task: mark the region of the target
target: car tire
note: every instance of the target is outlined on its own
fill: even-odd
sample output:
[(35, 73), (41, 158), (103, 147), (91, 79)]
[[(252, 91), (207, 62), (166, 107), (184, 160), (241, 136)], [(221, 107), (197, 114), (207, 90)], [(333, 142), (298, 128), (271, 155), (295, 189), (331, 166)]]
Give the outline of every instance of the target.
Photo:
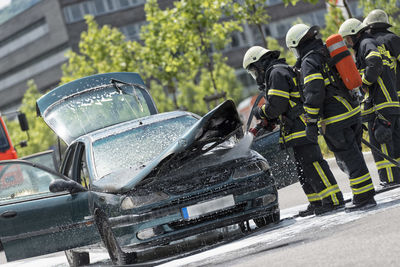
[(67, 260), (70, 266), (73, 267), (82, 266), (90, 264), (90, 260), (89, 253), (87, 252), (79, 252), (71, 250), (66, 250), (65, 253)]
[(135, 252), (124, 252), (121, 248), (111, 228), (110, 224), (106, 215), (102, 210), (96, 208), (95, 212), (95, 222), (102, 240), (109, 254), (110, 258), (114, 265), (118, 265), (131, 264), (136, 263), (137, 259)]
[(262, 217), (253, 219), (253, 220), (257, 227), (262, 228), (260, 227), (264, 227), (272, 223), (274, 223), (276, 224), (280, 222), (280, 212), (278, 211), (274, 213), (267, 216)]

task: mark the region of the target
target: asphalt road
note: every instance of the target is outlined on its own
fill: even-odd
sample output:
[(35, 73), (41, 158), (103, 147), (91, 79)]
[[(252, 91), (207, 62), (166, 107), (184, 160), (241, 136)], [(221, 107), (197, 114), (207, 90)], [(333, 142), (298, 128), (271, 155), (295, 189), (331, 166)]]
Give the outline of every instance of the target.
[[(299, 205), (308, 203), (307, 199), (299, 183), (294, 184), (279, 190), (279, 201), (281, 210)], [(342, 172), (336, 163), (335, 158), (331, 158), (326, 160), (327, 161), (335, 177), (340, 188), (344, 194), (349, 193), (350, 195), (351, 190), (347, 176)], [(368, 152), (363, 154), (366, 161), (375, 187), (379, 186), (379, 179), (376, 167), (374, 163), (373, 158), (371, 153)]]
[[(279, 191), (282, 220), (280, 224), (267, 228), (236, 241), (208, 251), (182, 259), (172, 261), (161, 266), (284, 266), (400, 266), (400, 247), (398, 246), (400, 238), (400, 188), (378, 194), (376, 198), (378, 205), (371, 210), (348, 213), (341, 211), (322, 216), (312, 216), (304, 218), (293, 218), (292, 216), (307, 205), (307, 200), (298, 182)], [(351, 198), (351, 191), (347, 177), (340, 170), (331, 158), (328, 162), (346, 198)], [(368, 152), (365, 156), (375, 185), (378, 186), (379, 182), (376, 169), (371, 156)]]
[[(298, 183), (279, 190), (281, 214), (282, 221), (278, 224), (254, 231), (248, 235), (239, 239), (184, 258), (176, 259), (160, 265), (163, 266), (287, 266), (400, 266), (400, 249), (398, 245), (400, 238), (400, 188), (385, 192), (375, 196), (378, 204), (375, 208), (365, 211), (346, 213), (342, 210), (325, 216), (312, 216), (304, 218), (292, 218), (299, 210), (306, 207), (307, 200)], [(49, 255), (6, 264), (10, 266), (67, 266), (66, 260), (62, 252)], [(334, 160), (327, 160), (346, 198), (352, 197), (347, 177), (339, 169)], [(365, 156), (375, 185), (379, 184), (377, 172), (371, 156), (368, 152)], [(104, 253), (91, 254), (92, 262), (100, 262), (108, 255)], [(250, 225), (255, 229), (255, 224)]]

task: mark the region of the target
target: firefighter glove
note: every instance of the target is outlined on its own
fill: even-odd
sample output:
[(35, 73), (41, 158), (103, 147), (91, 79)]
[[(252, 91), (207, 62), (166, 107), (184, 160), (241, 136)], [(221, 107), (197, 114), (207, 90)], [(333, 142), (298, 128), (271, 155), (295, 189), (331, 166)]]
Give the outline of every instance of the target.
[(257, 136), (257, 133), (259, 129), (255, 128), (250, 128), (249, 131), (251, 133), (255, 136)]
[[(254, 110), (254, 115), (257, 120), (261, 120), (266, 119), (266, 117), (262, 107), (258, 107), (258, 105)], [(264, 108), (264, 105), (263, 106)]]
[(374, 136), (376, 140), (379, 144), (384, 144), (392, 142), (392, 135), (391, 128), (391, 124), (389, 121), (377, 118), (374, 123), (373, 127), (372, 131), (373, 129)]
[(306, 138), (310, 141), (314, 143), (317, 143), (318, 141), (318, 127), (316, 123), (310, 123), (306, 125), (306, 129), (305, 130), (306, 134)]

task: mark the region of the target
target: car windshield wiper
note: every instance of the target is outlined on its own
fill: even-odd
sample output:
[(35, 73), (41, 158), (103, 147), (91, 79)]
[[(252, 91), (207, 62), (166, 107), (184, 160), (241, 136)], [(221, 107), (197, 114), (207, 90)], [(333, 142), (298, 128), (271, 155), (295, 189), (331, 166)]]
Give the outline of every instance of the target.
[[(134, 85), (123, 81), (117, 80), (113, 78), (112, 77), (111, 81), (110, 81), (118, 92), (118, 93), (123, 94), (127, 94), (121, 87), (117, 85), (117, 83), (124, 84), (122, 85), (134, 86)], [(139, 98), (139, 97), (134, 89), (132, 90), (134, 95), (134, 96), (137, 103), (140, 107), (141, 112), (143, 112), (144, 109), (142, 104)]]

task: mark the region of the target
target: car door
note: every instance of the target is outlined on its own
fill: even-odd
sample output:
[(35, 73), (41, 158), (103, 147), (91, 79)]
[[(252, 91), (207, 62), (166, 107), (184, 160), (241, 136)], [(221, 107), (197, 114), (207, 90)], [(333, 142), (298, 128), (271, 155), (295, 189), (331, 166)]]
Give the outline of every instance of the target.
[(89, 192), (87, 191), (71, 194), (67, 191), (55, 193), (49, 192), (49, 184), (56, 179), (66, 179), (65, 177), (45, 167), (37, 166), (33, 163), (21, 160), (13, 161), (0, 161), (0, 261), (11, 261), (69, 249), (90, 244), (96, 241), (99, 237), (93, 240), (93, 234), (87, 234), (88, 228), (93, 227), (93, 222), (88, 205)]

